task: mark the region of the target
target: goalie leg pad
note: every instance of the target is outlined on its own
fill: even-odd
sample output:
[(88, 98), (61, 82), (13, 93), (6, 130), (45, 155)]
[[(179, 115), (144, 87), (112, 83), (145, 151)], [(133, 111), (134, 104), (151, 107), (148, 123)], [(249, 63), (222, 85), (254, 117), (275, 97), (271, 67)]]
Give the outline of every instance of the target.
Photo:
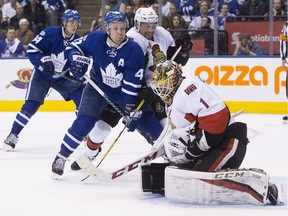
[(145, 192), (149, 192), (156, 193), (164, 195), (165, 192), (164, 187), (164, 172), (165, 168), (170, 164), (168, 163), (152, 163), (150, 164), (145, 164), (141, 165), (141, 171), (142, 179), (141, 177), (142, 183), (141, 181), (142, 191)]
[(265, 205), (268, 192), (268, 175), (263, 170), (255, 169), (243, 169), (214, 172), (200, 172), (168, 166), (165, 170), (165, 196), (170, 199), (193, 204), (242, 204)]

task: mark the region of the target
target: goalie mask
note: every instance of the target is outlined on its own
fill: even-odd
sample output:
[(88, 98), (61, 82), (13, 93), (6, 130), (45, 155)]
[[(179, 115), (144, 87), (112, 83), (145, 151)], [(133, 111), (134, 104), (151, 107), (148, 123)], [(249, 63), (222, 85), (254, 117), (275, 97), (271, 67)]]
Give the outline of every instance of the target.
[(173, 61), (169, 60), (166, 60), (165, 62), (158, 64), (155, 70), (152, 75), (152, 79), (151, 86), (155, 94), (156, 94), (162, 99), (164, 103), (168, 105), (168, 106), (172, 104), (173, 98), (179, 86), (183, 79), (181, 67)]

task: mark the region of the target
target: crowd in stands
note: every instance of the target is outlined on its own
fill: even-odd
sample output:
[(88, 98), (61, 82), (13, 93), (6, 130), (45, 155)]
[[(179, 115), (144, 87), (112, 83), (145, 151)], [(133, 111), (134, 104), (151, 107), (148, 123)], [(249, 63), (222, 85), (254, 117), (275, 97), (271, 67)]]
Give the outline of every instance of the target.
[(33, 40), (37, 34), (39, 34), (45, 27), (58, 25), (62, 25), (61, 20), (61, 16), (64, 10), (68, 8), (74, 9), (75, 5), (75, 0), (5, 0), (0, 0), (0, 8), (1, 6), (0, 15), (1, 24), (0, 27), (0, 57), (21, 57), (26, 55), (27, 46), (31, 40)]
[[(173, 37), (176, 39), (183, 30), (189, 31), (192, 39), (199, 38), (203, 38), (211, 43), (205, 42), (205, 54), (213, 54), (213, 38), (206, 32), (213, 30), (216, 25), (218, 31), (225, 31), (225, 22), (238, 21), (268, 20), (269, 16), (269, 8), (270, 0), (218, 0), (218, 5), (215, 6), (213, 0), (162, 0), (161, 11), (159, 15), (159, 4), (157, 0), (106, 0), (105, 11), (103, 16), (102, 9), (97, 17), (91, 22), (90, 32), (93, 31), (103, 30), (103, 17), (110, 11), (118, 10), (122, 12), (126, 15), (128, 22), (128, 30), (134, 26), (134, 16), (137, 9), (143, 7), (152, 7), (159, 16), (160, 14), (161, 25), (170, 31)], [(19, 39), (25, 49), (30, 41), (43, 29), (48, 26), (61, 25), (60, 17), (63, 11), (68, 8), (75, 9), (75, 0), (0, 0), (1, 13), (0, 40), (6, 39), (6, 32), (12, 25), (15, 29), (15, 37)], [(273, 0), (273, 19), (287, 21), (287, 0)], [(215, 8), (217, 9), (218, 19), (217, 23), (214, 22), (214, 12)], [(225, 50), (221, 53), (225, 54)]]
[[(268, 20), (269, 16), (269, 8), (270, 0), (218, 0), (218, 5), (215, 6), (213, 0), (162, 0), (161, 23), (162, 26), (170, 31), (173, 37), (177, 38), (184, 30), (188, 31), (191, 36), (192, 40), (201, 38), (205, 40), (205, 54), (209, 55), (213, 53), (213, 34), (214, 26), (217, 26), (217, 30), (221, 31), (225, 31), (225, 23), (228, 22), (239, 21)], [(111, 10), (119, 10), (125, 14), (129, 22), (129, 29), (134, 26), (133, 19), (136, 9), (143, 7), (152, 7), (159, 16), (159, 4), (157, 0), (106, 0), (107, 4), (105, 6), (105, 14)], [(285, 21), (287, 20), (287, 1), (283, 0), (273, 0), (273, 19)], [(90, 31), (103, 30), (102, 25), (102, 12), (100, 12), (99, 16), (92, 22)], [(214, 13), (215, 7), (217, 10), (218, 17), (216, 25), (214, 22)], [(218, 47), (219, 51), (218, 54), (225, 54), (225, 48)]]

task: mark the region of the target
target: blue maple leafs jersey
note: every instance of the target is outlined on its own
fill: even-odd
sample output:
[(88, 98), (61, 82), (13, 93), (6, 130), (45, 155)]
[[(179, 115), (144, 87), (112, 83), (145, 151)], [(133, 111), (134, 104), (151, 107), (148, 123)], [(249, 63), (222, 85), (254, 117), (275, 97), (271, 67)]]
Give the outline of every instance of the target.
[(107, 39), (108, 36), (106, 32), (96, 31), (74, 41), (67, 47), (65, 51), (70, 61), (72, 61), (72, 55), (75, 53), (80, 53), (85, 56), (91, 57), (93, 61), (92, 70), (89, 72), (92, 79), (105, 93), (112, 101), (119, 104), (132, 105), (136, 105), (136, 103), (138, 92), (142, 85), (144, 80), (144, 55), (140, 46), (136, 43), (128, 39), (121, 44), (118, 48), (114, 48), (109, 45)]
[(70, 42), (79, 37), (77, 34), (73, 34), (69, 39), (66, 38), (64, 32), (64, 28), (60, 26), (54, 26), (46, 28), (42, 31), (29, 43), (27, 51), (28, 57), (30, 61), (34, 66), (34, 70), (42, 76), (52, 79), (52, 75), (46, 74), (38, 70), (39, 64), (40, 59), (44, 56), (50, 56), (52, 60), (55, 67), (55, 71), (58, 72), (67, 71), (70, 66), (69, 61), (65, 57), (64, 51)]

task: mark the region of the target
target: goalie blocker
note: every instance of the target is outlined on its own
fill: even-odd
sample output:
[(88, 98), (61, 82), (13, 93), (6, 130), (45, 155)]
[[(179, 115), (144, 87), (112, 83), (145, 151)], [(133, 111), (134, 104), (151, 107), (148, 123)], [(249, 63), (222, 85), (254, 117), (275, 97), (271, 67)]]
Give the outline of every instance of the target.
[(253, 168), (247, 169), (228, 170), (213, 172), (200, 172), (171, 166), (167, 163), (157, 164), (156, 162), (151, 164), (145, 164), (141, 166), (142, 178), (141, 184), (143, 192), (159, 193), (172, 200), (194, 204), (242, 204), (265, 205), (267, 199), (274, 205), (283, 202), (282, 197), (282, 186), (269, 183), (269, 176), (265, 171)]

